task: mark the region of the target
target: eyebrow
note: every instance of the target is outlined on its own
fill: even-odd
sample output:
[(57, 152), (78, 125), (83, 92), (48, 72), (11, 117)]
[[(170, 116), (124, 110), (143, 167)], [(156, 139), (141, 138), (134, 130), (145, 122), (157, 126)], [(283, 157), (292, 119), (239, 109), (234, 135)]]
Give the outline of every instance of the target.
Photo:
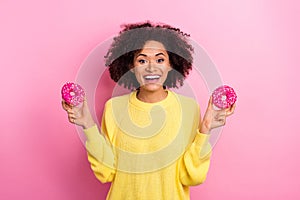
[[(145, 54), (141, 54), (141, 53), (137, 55), (137, 57), (140, 56), (149, 57)], [(154, 55), (157, 56), (161, 55), (165, 56), (165, 54), (163, 53), (158, 53)]]

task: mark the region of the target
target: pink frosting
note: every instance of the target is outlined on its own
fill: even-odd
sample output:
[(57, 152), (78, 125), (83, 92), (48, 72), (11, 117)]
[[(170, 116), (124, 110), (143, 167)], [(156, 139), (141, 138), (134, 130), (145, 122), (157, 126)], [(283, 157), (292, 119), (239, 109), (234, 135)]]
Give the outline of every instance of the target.
[(67, 83), (63, 85), (61, 92), (63, 100), (68, 104), (72, 106), (76, 106), (83, 102), (84, 101), (85, 93), (82, 87), (78, 84), (70, 82), (67, 82)]
[(212, 95), (212, 100), (214, 105), (221, 109), (229, 108), (232, 105), (236, 102), (237, 96), (234, 90), (230, 87), (226, 85), (224, 85), (215, 89)]

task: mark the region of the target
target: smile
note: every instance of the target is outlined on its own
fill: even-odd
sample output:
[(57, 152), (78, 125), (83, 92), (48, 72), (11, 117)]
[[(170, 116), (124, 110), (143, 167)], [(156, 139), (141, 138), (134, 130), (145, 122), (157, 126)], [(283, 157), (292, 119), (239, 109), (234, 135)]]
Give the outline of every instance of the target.
[(147, 80), (155, 80), (160, 78), (162, 76), (158, 75), (148, 75), (144, 76), (144, 79)]

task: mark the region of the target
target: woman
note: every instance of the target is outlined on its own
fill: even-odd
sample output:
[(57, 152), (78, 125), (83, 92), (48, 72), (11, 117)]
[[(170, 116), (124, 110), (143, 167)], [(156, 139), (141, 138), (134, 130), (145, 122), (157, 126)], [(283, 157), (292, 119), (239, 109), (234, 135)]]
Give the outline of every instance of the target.
[(112, 98), (107, 101), (104, 109), (100, 132), (91, 115), (85, 100), (81, 108), (74, 108), (62, 102), (63, 108), (67, 111), (70, 122), (83, 127), (87, 140), (86, 145), (89, 161), (96, 176), (101, 182), (112, 182), (107, 199), (132, 199), (136, 200), (143, 199), (189, 199), (189, 186), (201, 184), (205, 179), (209, 167), (211, 152), (211, 148), (208, 142), (209, 132), (214, 128), (225, 125), (226, 117), (234, 113), (235, 105), (227, 109), (219, 110), (214, 110), (210, 99), (202, 121), (198, 104), (192, 99), (172, 92), (169, 88), (182, 86), (184, 79), (192, 68), (192, 59), (193, 48), (188, 42), (188, 35), (168, 25), (155, 24), (147, 22), (126, 25), (113, 42), (106, 56), (106, 64), (109, 68), (111, 78), (120, 85), (133, 90), (130, 94)]

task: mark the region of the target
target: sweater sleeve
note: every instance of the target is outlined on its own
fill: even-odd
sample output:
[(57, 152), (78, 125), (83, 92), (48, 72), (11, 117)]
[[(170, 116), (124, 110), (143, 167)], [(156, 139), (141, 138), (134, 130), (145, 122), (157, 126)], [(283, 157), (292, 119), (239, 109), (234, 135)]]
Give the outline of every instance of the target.
[(183, 185), (190, 186), (197, 185), (202, 183), (205, 181), (208, 170), (209, 169), (211, 153), (211, 147), (208, 141), (209, 136), (207, 134), (203, 134), (198, 131), (193, 142), (191, 145), (184, 154), (181, 159), (180, 164), (180, 180)]
[(204, 182), (209, 168), (210, 162), (211, 152), (212, 148), (208, 141), (209, 141), (209, 135), (207, 134), (200, 133), (198, 128), (197, 130), (200, 114), (199, 106), (196, 113), (195, 111), (195, 120), (194, 129), (192, 129), (196, 131), (196, 134), (192, 143), (187, 149), (181, 158), (179, 164), (179, 177), (182, 184), (188, 186), (198, 185)]
[(102, 183), (111, 182), (113, 181), (115, 174), (116, 170), (114, 164), (115, 164), (115, 160), (112, 146), (108, 139), (107, 134), (107, 126), (105, 116), (105, 110), (103, 116), (102, 121), (102, 125), (101, 132), (104, 134), (100, 134), (98, 127), (95, 125), (87, 129), (83, 129), (87, 139), (86, 142), (86, 147), (88, 154), (88, 159), (91, 165), (91, 169), (92, 169), (95, 175)]

